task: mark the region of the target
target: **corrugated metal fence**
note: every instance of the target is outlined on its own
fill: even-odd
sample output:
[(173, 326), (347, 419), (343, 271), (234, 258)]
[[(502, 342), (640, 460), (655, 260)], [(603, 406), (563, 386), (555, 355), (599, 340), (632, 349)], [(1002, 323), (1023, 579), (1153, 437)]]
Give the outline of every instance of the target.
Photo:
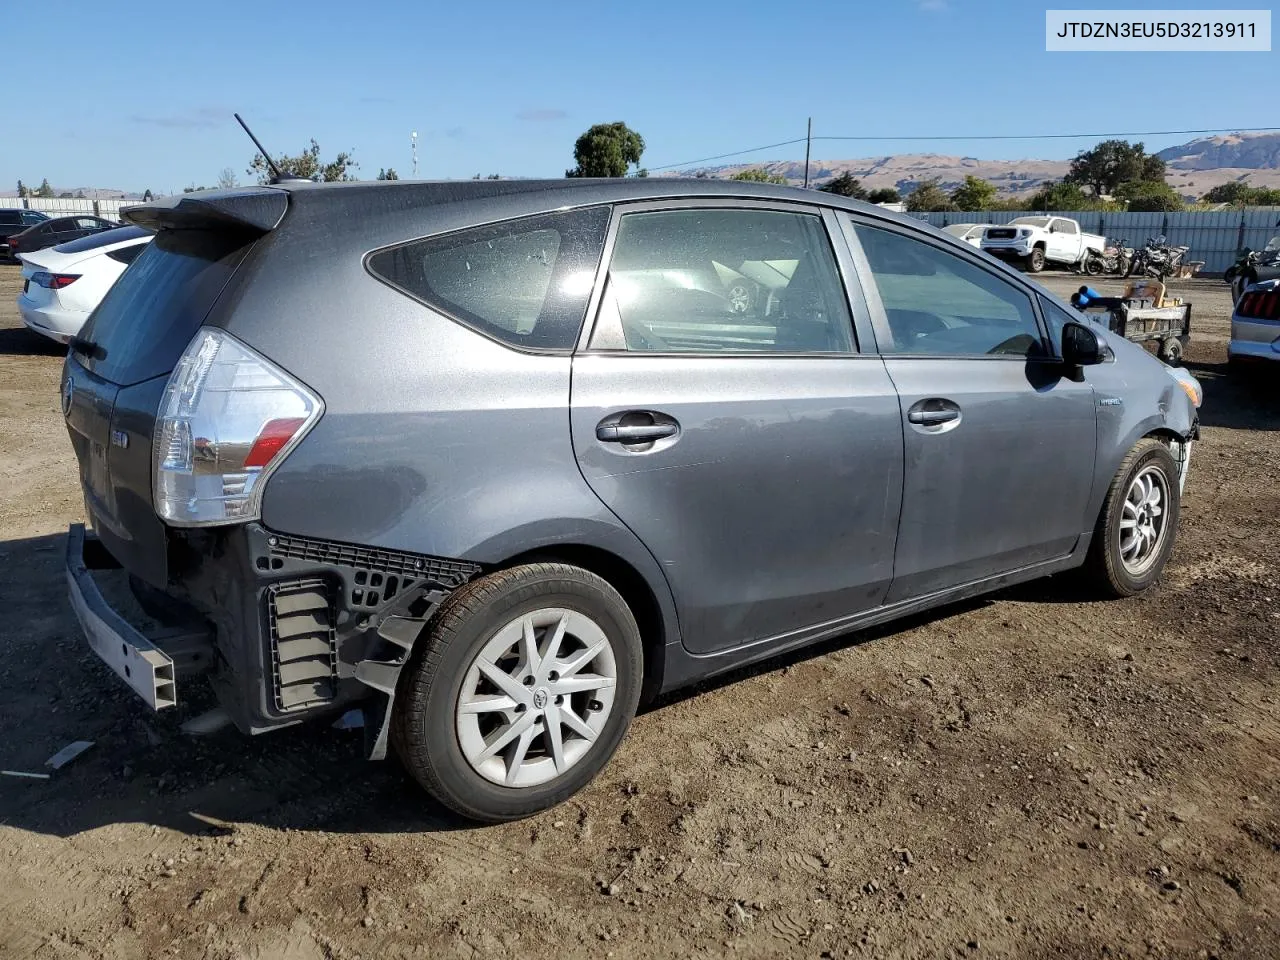
[(121, 208), (138, 204), (139, 200), (103, 199), (73, 198), (0, 197), (0, 207), (22, 207), (43, 212), (52, 217), (82, 214), (90, 214), (113, 220), (120, 220), (119, 212)]
[[(1262, 249), (1273, 236), (1280, 235), (1280, 206), (1240, 210), (1157, 213), (1077, 211), (1052, 214), (1077, 219), (1083, 231), (1128, 241), (1129, 246), (1141, 246), (1148, 237), (1163, 234), (1171, 245), (1185, 245), (1190, 248), (1186, 260), (1204, 260), (1204, 272), (1220, 273), (1234, 262), (1241, 248)], [(984, 211), (910, 214), (940, 227), (960, 223), (979, 223), (1002, 224), (1021, 216), (1045, 216), (1040, 212)]]

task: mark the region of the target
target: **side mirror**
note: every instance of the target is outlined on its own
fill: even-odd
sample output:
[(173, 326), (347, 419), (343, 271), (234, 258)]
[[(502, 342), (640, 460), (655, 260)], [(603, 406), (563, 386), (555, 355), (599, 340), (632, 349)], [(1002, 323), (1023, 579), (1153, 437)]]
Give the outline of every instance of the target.
[(1064, 363), (1070, 366), (1086, 366), (1100, 364), (1105, 356), (1105, 348), (1094, 331), (1084, 324), (1076, 322), (1067, 322), (1062, 329), (1062, 337), (1061, 352)]

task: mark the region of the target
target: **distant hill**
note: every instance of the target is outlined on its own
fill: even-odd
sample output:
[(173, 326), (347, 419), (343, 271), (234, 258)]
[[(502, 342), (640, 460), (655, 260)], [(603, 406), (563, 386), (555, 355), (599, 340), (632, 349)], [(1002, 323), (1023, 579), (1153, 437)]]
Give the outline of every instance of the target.
[(1280, 133), (1264, 134), (1234, 134), (1201, 138), (1160, 151), (1156, 154), (1171, 168), (1179, 170), (1207, 171), (1227, 168), (1257, 170), (1280, 170)]
[[(906, 195), (921, 181), (937, 176), (944, 189), (954, 189), (968, 174), (990, 181), (1006, 197), (1030, 195), (1047, 182), (1061, 179), (1068, 172), (1069, 160), (988, 160), (940, 154), (905, 154), (840, 160), (810, 160), (810, 183), (820, 185), (847, 171), (869, 189), (891, 187)], [(1157, 155), (1166, 161), (1168, 183), (1185, 198), (1196, 198), (1215, 185), (1236, 180), (1263, 187), (1280, 187), (1280, 134), (1236, 134), (1198, 139), (1160, 151)], [(803, 160), (780, 160), (745, 164), (732, 164), (700, 168), (667, 175), (702, 176), (725, 178), (746, 169), (762, 168), (795, 184), (803, 183), (804, 167)]]

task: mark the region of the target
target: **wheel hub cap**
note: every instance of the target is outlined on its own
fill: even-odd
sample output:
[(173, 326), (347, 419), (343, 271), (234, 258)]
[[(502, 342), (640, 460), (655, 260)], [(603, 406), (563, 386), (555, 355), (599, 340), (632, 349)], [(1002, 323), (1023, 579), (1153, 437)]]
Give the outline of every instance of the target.
[(460, 748), (469, 765), (488, 781), (509, 787), (527, 787), (545, 783), (565, 773), (588, 754), (611, 715), (617, 678), (616, 662), (611, 641), (594, 621), (577, 611), (546, 607), (506, 623), (480, 650), (465, 674), (456, 706), (456, 731)]

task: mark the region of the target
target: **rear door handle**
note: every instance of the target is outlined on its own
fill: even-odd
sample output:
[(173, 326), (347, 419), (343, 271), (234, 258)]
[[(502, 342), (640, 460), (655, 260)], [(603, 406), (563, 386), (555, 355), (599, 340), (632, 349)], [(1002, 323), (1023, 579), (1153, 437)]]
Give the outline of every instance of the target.
[(596, 429), (597, 439), (603, 442), (612, 442), (633, 443), (650, 442), (674, 436), (679, 430), (675, 423), (662, 423), (623, 425), (615, 423), (601, 423)]
[(936, 426), (959, 420), (961, 415), (960, 408), (954, 402), (939, 398), (929, 398), (917, 402), (908, 409), (907, 418), (910, 423), (923, 426)]
[(679, 423), (668, 415), (646, 410), (634, 410), (612, 415), (603, 420), (596, 426), (596, 438), (602, 442), (638, 446), (677, 436), (679, 432)]

